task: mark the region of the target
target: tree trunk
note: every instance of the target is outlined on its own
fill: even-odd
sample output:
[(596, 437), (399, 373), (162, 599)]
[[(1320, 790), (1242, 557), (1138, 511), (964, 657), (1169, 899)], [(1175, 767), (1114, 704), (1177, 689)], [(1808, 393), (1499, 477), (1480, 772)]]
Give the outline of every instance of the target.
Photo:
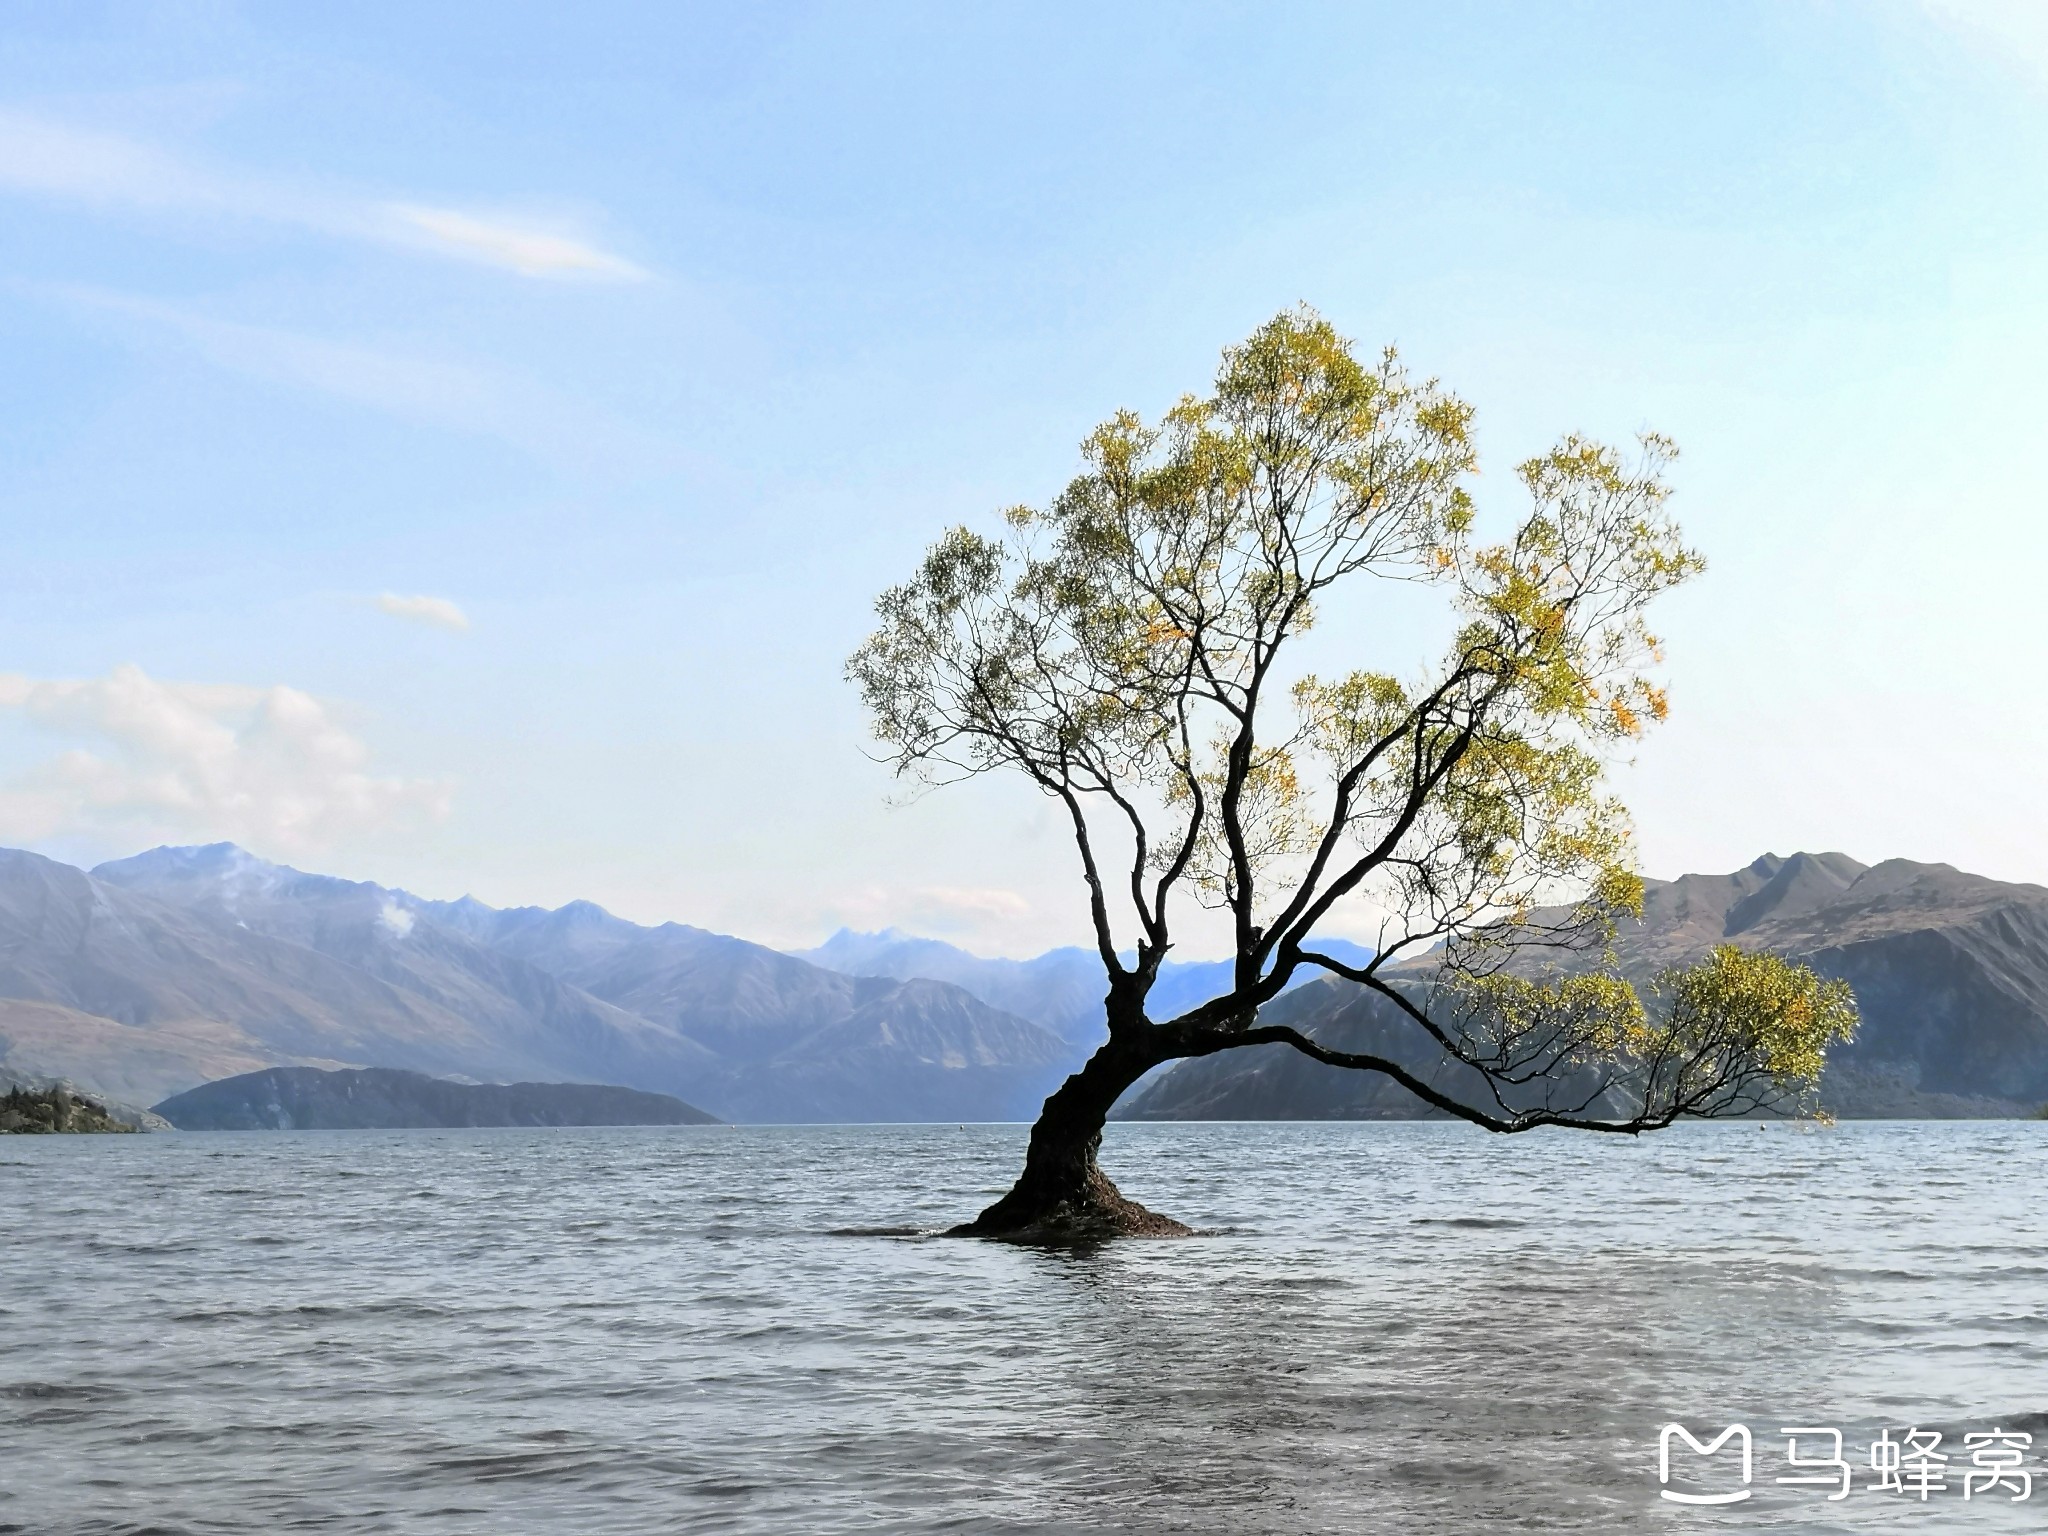
[(1050, 1095), (1032, 1129), (1025, 1167), (1010, 1191), (971, 1222), (952, 1229), (950, 1235), (986, 1237), (1016, 1242), (1057, 1244), (1094, 1241), (1121, 1235), (1190, 1236), (1191, 1229), (1123, 1197), (1096, 1164), (1106, 1116), (1119, 1097), (1149, 1069), (1168, 1058), (1140, 1039), (1114, 1037)]

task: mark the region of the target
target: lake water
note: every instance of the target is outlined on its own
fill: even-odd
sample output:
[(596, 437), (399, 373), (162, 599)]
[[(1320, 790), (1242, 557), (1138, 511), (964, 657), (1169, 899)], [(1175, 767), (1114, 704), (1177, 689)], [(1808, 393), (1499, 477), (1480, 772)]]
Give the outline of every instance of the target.
[[(1025, 1133), (1010, 1126), (244, 1134), (0, 1139), (0, 1531), (66, 1536), (154, 1533), (1276, 1532), (2037, 1530), (2048, 1523), (2048, 1123), (1885, 1123), (1818, 1129), (1707, 1124), (1634, 1140), (1558, 1133), (1504, 1139), (1449, 1124), (1113, 1126), (1104, 1162), (1127, 1192), (1212, 1233), (1070, 1254), (833, 1230), (935, 1226), (969, 1215), (1008, 1181)], [(1657, 1430), (1675, 1418), (1705, 1438), (1739, 1420), (1755, 1437), (1753, 1498), (1712, 1510), (1659, 1499)], [(1928, 1499), (1868, 1489), (1867, 1442), (1914, 1427), (1942, 1432), (1949, 1488)], [(2031, 1433), (2035, 1498), (1960, 1494), (1965, 1432)], [(1855, 1490), (1785, 1486), (1785, 1426), (1841, 1428)], [(1739, 1492), (1734, 1441), (1710, 1458), (1679, 1453), (1673, 1488)]]

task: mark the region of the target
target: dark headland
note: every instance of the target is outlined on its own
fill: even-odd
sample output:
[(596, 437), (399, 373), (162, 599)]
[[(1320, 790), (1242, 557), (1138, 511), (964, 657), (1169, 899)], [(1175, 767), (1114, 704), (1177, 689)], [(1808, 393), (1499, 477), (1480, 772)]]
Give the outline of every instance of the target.
[(307, 1067), (279, 1067), (214, 1081), (162, 1101), (154, 1111), (182, 1131), (411, 1128), (554, 1127), (717, 1124), (714, 1116), (669, 1095), (614, 1086), (580, 1083), (464, 1084), (397, 1069), (324, 1070)]
[(116, 1118), (102, 1104), (74, 1094), (66, 1084), (40, 1089), (17, 1085), (0, 1094), (0, 1134), (131, 1133), (139, 1128)]

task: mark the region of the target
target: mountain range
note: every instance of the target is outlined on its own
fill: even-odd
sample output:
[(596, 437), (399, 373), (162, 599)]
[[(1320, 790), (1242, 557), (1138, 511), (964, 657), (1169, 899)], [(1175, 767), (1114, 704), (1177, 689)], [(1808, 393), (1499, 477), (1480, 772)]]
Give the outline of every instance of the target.
[[(1856, 1040), (1833, 1051), (1822, 1084), (1822, 1104), (1841, 1116), (2031, 1115), (2048, 1101), (2048, 889), (1972, 876), (1945, 865), (1892, 860), (1868, 867), (1839, 852), (1787, 856), (1766, 855), (1735, 873), (1647, 882), (1642, 919), (1624, 924), (1615, 946), (1625, 972), (1640, 983), (1723, 942), (1779, 953), (1852, 984), (1863, 1017)], [(1285, 1047), (1257, 1047), (1182, 1063), (1142, 1087), (1118, 1112), (1139, 1119), (1387, 1118), (1421, 1116), (1425, 1107), (1387, 1079), (1323, 1066)], [(1335, 1048), (1416, 1056), (1414, 1030), (1393, 1009), (1353, 986), (1325, 980), (1278, 1002), (1272, 1012)]]
[[(1024, 1119), (1101, 1038), (1102, 978), (1092, 951), (1062, 948), (1028, 960), (988, 959), (914, 934), (840, 932), (818, 948), (792, 954), (681, 924), (634, 925), (590, 903), (504, 909), (302, 872), (218, 844), (156, 850), (84, 871), (27, 852), (0, 850), (0, 1077), (66, 1080), (121, 1105), (150, 1104), (215, 1079), (282, 1066), (404, 1069), (467, 1082), (594, 1082), (674, 1095), (724, 1120), (759, 1122)], [(1822, 1096), (1839, 1114), (2028, 1114), (2048, 1098), (2048, 891), (1896, 859), (1869, 868), (1839, 853), (1765, 857), (1734, 873), (1648, 882), (1643, 919), (1618, 935), (1617, 953), (1638, 981), (1724, 942), (1775, 950), (1853, 983), (1863, 1009), (1862, 1033), (1832, 1059)], [(1178, 1064), (1141, 1083), (1118, 1113), (1141, 1118), (1347, 1118), (1418, 1115), (1422, 1106), (1385, 1080), (1324, 1067), (1283, 1048), (1258, 1048)], [(1333, 1044), (1413, 1054), (1412, 1027), (1351, 984), (1324, 977), (1296, 986), (1268, 1009)], [(1174, 961), (1162, 968), (1154, 1013), (1192, 1006), (1228, 984), (1224, 962)], [(1323, 940), (1355, 963), (1369, 952)]]
[[(984, 958), (945, 943), (891, 929), (869, 934), (842, 929), (822, 946), (797, 953), (799, 958), (844, 974), (905, 978), (922, 977), (952, 982), (994, 1006), (1044, 1025), (1080, 1051), (1091, 1050), (1105, 1038), (1103, 966), (1096, 951), (1075, 947), (1059, 948), (1027, 960)], [(1147, 1001), (1154, 1018), (1170, 1018), (1228, 990), (1234, 975), (1231, 961), (1166, 961)], [(1364, 965), (1372, 951), (1335, 937), (1318, 939), (1315, 946), (1341, 962)], [(1296, 985), (1315, 979), (1312, 973), (1302, 973)]]
[(0, 1063), (18, 1072), (65, 1077), (118, 1100), (149, 1104), (210, 1080), (275, 1066), (392, 1067), (475, 1081), (557, 1080), (606, 1083), (673, 1094), (724, 1119), (746, 1121), (1009, 1119), (1028, 1115), (1070, 1067), (1071, 1050), (1054, 1034), (942, 981), (849, 977), (755, 944), (679, 925), (635, 926), (581, 901), (553, 911), (428, 901), (388, 887), (298, 872), (222, 844), (163, 849), (82, 871), (27, 852), (0, 851)]

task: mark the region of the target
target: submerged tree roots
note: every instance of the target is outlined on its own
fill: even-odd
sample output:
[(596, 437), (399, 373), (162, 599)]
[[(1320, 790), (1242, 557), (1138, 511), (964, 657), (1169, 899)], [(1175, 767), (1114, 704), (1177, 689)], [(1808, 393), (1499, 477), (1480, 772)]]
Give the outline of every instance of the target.
[(1195, 1230), (1124, 1197), (1101, 1171), (1092, 1169), (1079, 1188), (1039, 1197), (1022, 1184), (971, 1222), (950, 1229), (946, 1235), (1042, 1246), (1088, 1245), (1119, 1237), (1187, 1237)]

